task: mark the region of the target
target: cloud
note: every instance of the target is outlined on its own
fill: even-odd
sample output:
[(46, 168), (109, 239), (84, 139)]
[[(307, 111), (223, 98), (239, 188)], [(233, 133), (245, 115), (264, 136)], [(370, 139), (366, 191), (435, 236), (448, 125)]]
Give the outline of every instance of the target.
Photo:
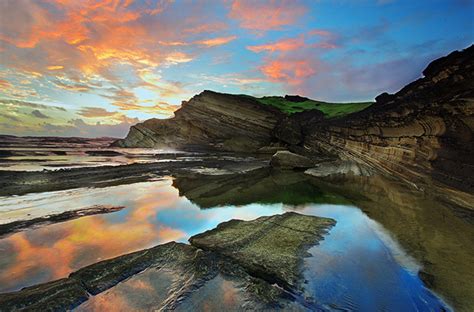
[(331, 50), (339, 47), (334, 43), (337, 36), (331, 32), (319, 29), (313, 29), (296, 37), (281, 39), (277, 41), (259, 45), (248, 46), (247, 49), (256, 53), (265, 53), (263, 60), (263, 64), (259, 66), (260, 72), (271, 82), (278, 82), (286, 85), (288, 89), (295, 90), (299, 90), (299, 87), (308, 79), (320, 73), (322, 66), (320, 58), (327, 50)]
[(247, 49), (256, 53), (267, 51), (269, 52), (282, 51), (290, 51), (298, 49), (304, 47), (305, 44), (303, 35), (299, 37), (280, 40), (273, 43), (251, 46), (247, 46)]
[(199, 23), (183, 30), (185, 32), (183, 33), (192, 34), (211, 33), (225, 30), (229, 27), (226, 23), (222, 22), (211, 22), (209, 23)]
[(286, 83), (292, 85), (297, 85), (302, 83), (306, 79), (310, 77), (315, 75), (317, 72), (315, 64), (313, 60), (308, 59), (284, 58), (280, 58), (275, 60), (272, 60), (260, 67), (261, 72), (268, 78), (273, 81)]
[(266, 81), (265, 79), (261, 78), (251, 77), (247, 77), (237, 74), (227, 74), (219, 76), (215, 76), (203, 74), (202, 74), (197, 77), (196, 78), (200, 80), (210, 81), (218, 84), (227, 85), (235, 85), (242, 86), (250, 84), (256, 84), (261, 83)]
[(14, 109), (23, 107), (41, 109), (52, 109), (60, 111), (66, 112), (66, 109), (60, 106), (48, 105), (27, 102), (16, 100), (0, 99), (0, 106), (7, 107), (10, 109)]
[[(123, 122), (128, 123), (135, 123), (139, 121), (136, 119), (127, 117), (124, 113), (118, 112), (109, 111), (103, 108), (97, 107), (84, 107), (79, 110), (77, 114), (82, 117), (84, 117), (89, 120), (95, 120), (102, 124), (119, 124)], [(128, 108), (131, 106), (127, 106)]]
[(234, 36), (229, 36), (227, 37), (219, 37), (211, 39), (196, 41), (197, 44), (206, 45), (204, 46), (212, 47), (221, 45), (226, 44), (236, 39), (238, 37)]
[(41, 119), (49, 119), (50, 117), (42, 113), (41, 111), (37, 110), (33, 110), (31, 113), (33, 116)]
[[(226, 44), (236, 39), (238, 37), (236, 36), (228, 36), (224, 37), (219, 37), (207, 39), (192, 41), (193, 42), (175, 41), (168, 41), (170, 42), (163, 41), (159, 41), (158, 43), (163, 46), (169, 46), (176, 47), (181, 46), (202, 45), (209, 47), (212, 47)], [(189, 61), (191, 60), (190, 58)]]
[(0, 117), (1, 117), (17, 122), (21, 121), (20, 120), (20, 119), (13, 115), (11, 115), (7, 113), (0, 113)]
[[(86, 107), (76, 112), (59, 107), (13, 100), (0, 100), (0, 129), (0, 133), (19, 135), (48, 136), (52, 135), (61, 136), (78, 136), (91, 137), (104, 136), (121, 137), (125, 136), (131, 126), (139, 122), (139, 118), (130, 118), (119, 112), (110, 112), (102, 108), (94, 107)], [(34, 108), (33, 112), (30, 108)]]
[(58, 65), (54, 65), (50, 66), (47, 66), (47, 69), (50, 70), (59, 70), (64, 68), (64, 66)]
[(97, 117), (108, 117), (113, 116), (117, 113), (115, 112), (110, 112), (103, 108), (97, 107), (85, 107), (80, 109), (78, 114), (84, 117), (92, 118)]
[(297, 20), (303, 16), (306, 13), (307, 9), (296, 1), (277, 0), (273, 1), (262, 1), (240, 0), (236, 0), (232, 2), (229, 17), (238, 21), (241, 28), (252, 30), (260, 33), (271, 30), (280, 30), (287, 26), (295, 24)]
[(87, 123), (82, 119), (76, 118), (68, 121), (67, 124), (62, 125), (47, 123), (40, 124), (40, 130), (33, 135), (73, 136), (86, 137), (124, 137), (128, 132), (131, 126), (139, 122), (137, 118), (128, 119), (117, 124), (104, 124), (100, 123), (92, 124)]
[[(6, 0), (0, 2), (0, 9), (10, 14), (3, 14), (0, 20), (0, 41), (2, 45), (2, 62), (13, 72), (7, 79), (0, 80), (2, 88), (10, 88), (0, 92), (10, 98), (33, 100), (40, 100), (39, 89), (41, 96), (72, 93), (92, 93), (102, 95), (107, 93), (106, 89), (127, 90), (131, 92), (142, 84), (139, 73), (150, 68), (167, 68), (190, 62), (210, 48), (234, 41), (237, 37), (224, 32), (228, 27), (226, 21), (221, 21), (200, 4), (190, 4), (185, 7), (174, 5), (173, 1), (108, 1), (100, 3), (93, 1), (75, 1), (53, 0), (43, 1), (21, 0)], [(161, 95), (178, 89), (176, 83), (163, 81), (153, 87), (148, 83), (145, 87), (159, 90)], [(144, 106), (139, 103), (141, 94), (137, 93), (134, 97), (124, 102), (122, 96), (120, 107), (130, 106), (137, 108)], [(10, 77), (19, 77), (26, 84), (30, 84), (29, 88), (21, 88), (19, 83), (11, 84)], [(108, 99), (114, 102), (118, 100), (109, 95)], [(208, 35), (220, 31), (218, 35)], [(169, 100), (165, 98), (161, 102)], [(169, 111), (167, 106), (165, 113)]]
[(12, 85), (9, 81), (2, 79), (0, 79), (0, 87), (5, 88), (11, 88), (12, 86)]

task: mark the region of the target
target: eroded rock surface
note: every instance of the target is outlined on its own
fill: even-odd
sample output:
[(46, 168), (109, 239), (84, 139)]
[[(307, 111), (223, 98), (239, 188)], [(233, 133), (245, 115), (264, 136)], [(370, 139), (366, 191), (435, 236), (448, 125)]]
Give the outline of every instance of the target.
[(307, 157), (300, 155), (287, 151), (278, 151), (272, 156), (270, 164), (274, 167), (286, 169), (301, 168), (309, 168), (314, 166), (314, 162)]
[(474, 194), (474, 45), (465, 50), (452, 53), (431, 63), (423, 72), (424, 77), (411, 83), (393, 95), (384, 94), (376, 98), (377, 103), (362, 111), (337, 120), (330, 120), (315, 126), (311, 134), (306, 137), (304, 143), (308, 148), (334, 154), (342, 158), (364, 163), (383, 172), (396, 176), (420, 188), (429, 185), (439, 186), (438, 191), (461, 206), (474, 209), (474, 198), (468, 194)]
[[(362, 111), (339, 118), (325, 119), (322, 113), (316, 110), (302, 112), (288, 116), (266, 105), (261, 105), (251, 97), (223, 94), (205, 91), (183, 104), (172, 119), (164, 120), (153, 119), (132, 127), (126, 139), (117, 141), (114, 145), (126, 147), (152, 147), (164, 145), (201, 147), (232, 151), (253, 152), (279, 148), (284, 148), (301, 155), (313, 157), (321, 153), (362, 164), (397, 177), (420, 189), (436, 187), (439, 196), (461, 207), (474, 209), (474, 134), (474, 45), (464, 50), (454, 52), (429, 64), (423, 73), (424, 77), (411, 83), (393, 95), (385, 93), (378, 96), (375, 104)], [(303, 101), (302, 97), (290, 96), (288, 100)]]
[(271, 142), (273, 128), (283, 114), (276, 109), (259, 104), (256, 100), (250, 97), (225, 94), (209, 91), (205, 91), (182, 104), (181, 108), (175, 112), (175, 117), (165, 120), (151, 119), (131, 127), (130, 131), (125, 139), (116, 141), (113, 145), (121, 147), (160, 147), (167, 146), (183, 148), (197, 146), (229, 151), (241, 151), (246, 152), (255, 151)]
[(260, 218), (253, 221), (231, 220), (220, 225), (215, 229), (190, 238), (190, 245), (173, 242), (96, 263), (81, 269), (60, 280), (25, 288), (17, 292), (0, 294), (0, 311), (61, 310), (71, 309), (90, 299), (92, 304), (107, 294), (103, 293), (123, 281), (124, 288), (129, 283), (152, 275), (154, 280), (158, 279), (160, 292), (155, 298), (153, 309), (160, 310), (174, 310), (190, 302), (191, 306), (196, 307), (196, 298), (193, 294), (213, 285), (219, 278), (232, 284), (237, 290), (242, 308), (246, 310), (284, 308), (295, 310), (315, 309), (318, 305), (307, 298), (300, 298), (302, 289), (301, 276), (302, 259), (310, 246), (317, 244), (336, 222), (331, 219), (300, 215), (296, 213), (284, 213), (286, 214)]
[(333, 175), (347, 175), (347, 174), (359, 176), (369, 176), (373, 173), (369, 167), (365, 166), (353, 161), (336, 160), (336, 161), (317, 163), (314, 168), (311, 168), (305, 171), (306, 174), (317, 177), (325, 177)]
[(231, 258), (253, 275), (262, 277), (269, 282), (274, 282), (283, 287), (290, 290), (299, 288), (297, 284), (300, 278), (298, 268), (307, 248), (315, 242), (320, 240), (329, 228), (335, 224), (334, 220), (326, 218), (318, 218), (301, 215), (293, 212), (288, 212), (284, 214), (261, 218), (251, 221), (233, 220), (219, 224), (217, 228), (192, 237), (189, 242), (193, 245), (204, 250), (212, 251)]

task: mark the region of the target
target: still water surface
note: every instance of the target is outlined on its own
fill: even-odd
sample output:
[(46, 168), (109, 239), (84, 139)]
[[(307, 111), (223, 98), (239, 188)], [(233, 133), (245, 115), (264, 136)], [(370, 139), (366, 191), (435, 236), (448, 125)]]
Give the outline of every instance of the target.
[[(202, 208), (179, 192), (170, 176), (156, 181), (96, 189), (80, 189), (2, 198), (0, 202), (0, 222), (12, 221), (27, 215), (31, 216), (96, 205), (122, 205), (127, 207), (121, 211), (103, 215), (89, 216), (66, 222), (40, 227), (0, 238), (0, 292), (16, 291), (23, 287), (61, 278), (82, 267), (102, 260), (170, 241), (186, 242), (190, 236), (214, 228), (217, 224), (234, 218), (247, 220), (262, 216), (277, 214), (292, 210), (305, 214), (334, 218), (338, 223), (320, 244), (310, 249), (311, 257), (305, 259), (306, 292), (328, 309), (370, 311), (438, 311), (451, 308), (438, 296), (426, 288), (418, 276), (421, 264), (407, 253), (385, 228), (353, 204), (336, 204), (327, 198), (339, 198), (341, 195), (321, 194), (322, 200), (310, 200), (295, 203), (291, 200), (278, 200), (281, 196), (281, 190), (274, 189), (277, 200), (256, 200), (250, 203), (234, 205), (224, 201), (211, 207)], [(314, 194), (320, 194), (321, 190), (314, 190)], [(232, 286), (227, 291), (232, 293)], [(304, 188), (312, 187), (305, 184)]]

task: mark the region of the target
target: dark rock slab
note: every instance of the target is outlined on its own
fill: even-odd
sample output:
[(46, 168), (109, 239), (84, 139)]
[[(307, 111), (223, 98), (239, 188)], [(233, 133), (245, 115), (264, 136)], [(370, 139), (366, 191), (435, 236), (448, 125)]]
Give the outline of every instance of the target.
[(261, 167), (268, 166), (268, 160), (252, 160), (230, 159), (216, 155), (213, 157), (198, 157), (183, 161), (175, 161), (150, 163), (115, 166), (90, 167), (52, 170), (38, 172), (16, 171), (0, 171), (0, 196), (17, 195), (21, 195), (29, 193), (54, 191), (84, 187), (102, 187), (147, 181), (158, 176), (168, 175), (180, 171), (187, 171), (197, 168), (219, 168), (221, 169), (230, 167), (235, 168)]
[[(233, 220), (219, 225), (216, 229), (193, 237), (190, 241), (192, 245), (172, 242), (96, 263), (76, 271), (67, 278), (26, 288), (16, 292), (0, 294), (0, 311), (36, 311), (41, 310), (52, 311), (73, 309), (85, 301), (91, 296), (100, 294), (121, 282), (126, 283), (129, 278), (140, 280), (140, 275), (160, 277), (164, 273), (163, 282), (174, 276), (166, 285), (166, 296), (160, 295), (161, 300), (156, 309), (165, 310), (174, 310), (209, 282), (216, 281), (216, 277), (223, 278), (238, 286), (246, 304), (249, 309), (267, 310), (277, 307), (284, 308), (294, 307), (315, 309), (315, 303), (301, 299), (297, 300), (302, 257), (309, 246), (317, 243), (335, 222), (334, 220), (300, 215), (295, 213), (286, 213), (282, 215), (260, 218), (253, 221), (243, 221)], [(213, 243), (220, 244), (218, 249)]]
[(78, 280), (69, 278), (66, 278), (25, 288), (17, 292), (2, 294), (0, 294), (0, 311), (63, 311), (72, 309), (88, 299), (89, 295), (87, 292)]
[(85, 216), (109, 213), (119, 211), (126, 207), (122, 206), (103, 206), (98, 205), (89, 207), (68, 211), (63, 212), (58, 214), (49, 215), (28, 220), (21, 220), (3, 224), (0, 224), (0, 237), (9, 234), (25, 230), (32, 227), (36, 227), (54, 223), (57, 223), (79, 218)]
[(300, 276), (299, 267), (307, 249), (318, 242), (336, 222), (332, 219), (301, 215), (293, 212), (288, 212), (284, 214), (258, 218), (252, 221), (231, 220), (220, 224), (214, 229), (189, 238), (192, 245), (205, 250), (213, 251), (231, 258), (253, 275), (260, 277), (270, 283), (276, 283), (285, 289), (294, 290), (299, 288), (298, 283)]

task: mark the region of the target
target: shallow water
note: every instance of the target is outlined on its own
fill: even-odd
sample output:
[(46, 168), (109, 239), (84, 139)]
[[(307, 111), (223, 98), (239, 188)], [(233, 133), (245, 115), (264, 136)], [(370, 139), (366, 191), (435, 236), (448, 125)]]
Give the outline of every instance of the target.
[[(417, 249), (432, 248), (427, 245), (413, 249), (409, 244), (401, 245), (404, 240), (390, 222), (385, 225), (368, 216), (374, 214), (367, 198), (358, 199), (365, 213), (345, 194), (305, 180), (298, 175), (257, 176), (254, 180), (248, 177), (243, 182), (232, 178), (226, 178), (229, 182), (224, 184), (220, 177), (209, 177), (195, 180), (167, 177), (157, 181), (95, 189), (80, 189), (2, 198), (0, 206), (0, 222), (9, 222), (27, 216), (31, 217), (95, 205), (123, 205), (127, 209), (109, 214), (84, 217), (66, 222), (31, 229), (0, 238), (0, 292), (16, 291), (23, 287), (61, 278), (82, 267), (99, 261), (173, 240), (183, 242), (193, 235), (215, 227), (219, 223), (235, 218), (247, 220), (261, 216), (277, 214), (293, 210), (301, 213), (334, 218), (337, 224), (320, 244), (310, 249), (311, 257), (305, 259), (306, 292), (325, 308), (334, 310), (435, 311), (451, 308), (439, 296), (428, 290), (418, 276), (419, 270), (424, 269), (426, 256), (420, 256)], [(118, 297), (136, 310), (150, 308), (134, 302), (134, 291), (124, 291), (130, 284), (115, 287), (86, 304), (89, 310), (100, 310), (107, 301), (107, 296)], [(449, 237), (437, 223), (440, 240), (448, 244), (454, 239), (468, 252), (452, 267), (451, 282), (456, 283), (456, 279), (468, 269), (472, 246), (462, 246), (472, 242), (472, 238)], [(428, 257), (431, 261), (430, 274), (443, 281), (447, 264)], [(209, 284), (208, 289), (228, 287), (228, 294), (236, 291), (227, 281), (217, 281), (215, 286)], [(465, 307), (469, 299), (461, 297), (465, 292), (454, 293), (458, 306)], [(444, 213), (444, 222), (456, 226), (451, 215)], [(383, 208), (389, 216), (395, 208), (386, 203)], [(425, 213), (423, 209), (413, 209), (409, 211), (415, 216)], [(454, 295), (438, 287), (443, 297)], [(218, 306), (224, 302), (221, 298), (212, 303)], [(418, 226), (431, 226), (434, 222), (429, 221)], [(423, 244), (413, 235), (414, 244)], [(472, 285), (464, 285), (464, 289), (468, 292)], [(425, 254), (434, 251), (422, 250)]]
[[(20, 147), (4, 149), (0, 148), (0, 170), (17, 171), (36, 171), (62, 169), (82, 167), (113, 166), (137, 163), (147, 163), (160, 161), (160, 155), (165, 155), (176, 152), (175, 150), (153, 149), (141, 149), (137, 148), (133, 149), (94, 147), (83, 147), (79, 148), (75, 147)], [(181, 152), (183, 156), (186, 154)]]

